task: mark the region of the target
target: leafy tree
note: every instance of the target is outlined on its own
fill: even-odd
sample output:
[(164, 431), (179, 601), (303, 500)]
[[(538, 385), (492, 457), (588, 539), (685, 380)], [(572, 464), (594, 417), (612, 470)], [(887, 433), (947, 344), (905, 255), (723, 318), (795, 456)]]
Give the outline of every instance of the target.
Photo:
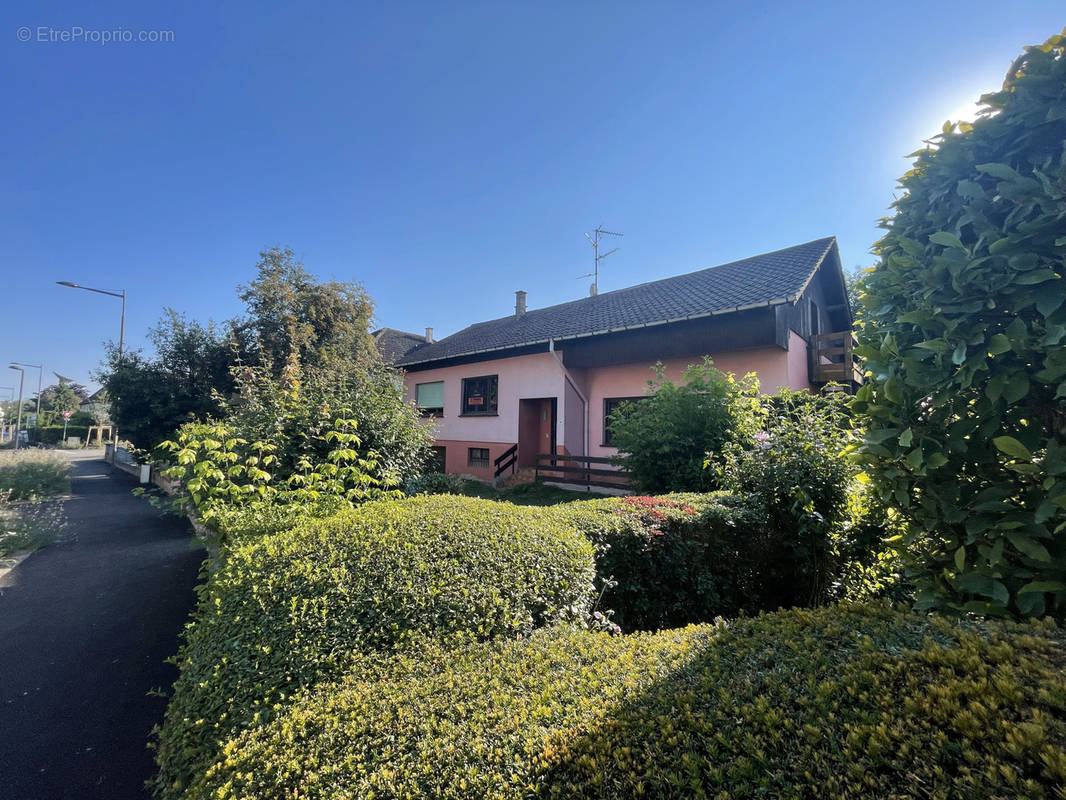
[[(88, 399), (88, 391), (84, 386), (60, 377), (57, 384), (50, 385), (41, 390), (40, 397), (40, 407), (42, 412), (51, 412), (76, 411), (80, 405)], [(36, 397), (25, 401), (24, 411), (34, 412), (37, 406)]]
[(99, 376), (110, 399), (110, 413), (122, 436), (144, 449), (151, 449), (172, 436), (179, 426), (186, 422), (219, 413), (218, 393), (227, 394), (234, 388), (230, 369), (239, 350), (239, 341), (233, 332), (210, 323), (204, 326), (171, 309), (166, 309), (165, 315), (148, 335), (156, 353), (151, 358), (137, 351), (126, 351), (120, 360), (116, 348), (110, 348), (107, 365)]
[(376, 349), (369, 332), (374, 306), (360, 284), (330, 281), (320, 283), (297, 261), (291, 249), (274, 247), (260, 253), (256, 278), (246, 286), (240, 287), (240, 298), (246, 305), (248, 317), (241, 327), (249, 334), (253, 362), (272, 367), (277, 376), (293, 354), (306, 367), (345, 363), (351, 365), (365, 365), (376, 358)]
[(708, 357), (703, 363), (689, 366), (683, 374), (681, 384), (675, 384), (666, 378), (661, 364), (657, 365), (657, 378), (649, 383), (648, 396), (635, 403), (623, 403), (609, 418), (612, 440), (619, 450), (615, 462), (632, 473), (633, 480), (641, 490), (652, 494), (674, 491), (704, 491), (716, 488), (715, 472), (703, 469), (708, 453), (721, 453), (726, 443), (735, 442), (748, 446), (761, 426), (761, 408), (757, 398), (758, 384), (753, 373), (738, 379), (715, 368)]
[(948, 123), (901, 181), (905, 193), (895, 204), (895, 216), (882, 223), (887, 232), (875, 248), (880, 262), (864, 279), (864, 319), (859, 335), (869, 377), (853, 407), (865, 416), (868, 429), (859, 453), (883, 498), (894, 505), (909, 524), (901, 543), (919, 588), (919, 606), (994, 614), (1066, 616), (1066, 291), (1066, 40), (1061, 34), (1027, 51), (1012, 64), (1001, 91), (985, 95), (979, 119), (971, 125)]

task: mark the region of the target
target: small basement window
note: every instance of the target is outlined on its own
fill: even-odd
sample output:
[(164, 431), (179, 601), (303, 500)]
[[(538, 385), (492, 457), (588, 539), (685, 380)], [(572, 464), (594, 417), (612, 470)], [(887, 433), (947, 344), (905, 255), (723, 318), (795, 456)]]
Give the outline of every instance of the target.
[(641, 397), (616, 397), (616, 398), (604, 398), (604, 407), (603, 446), (614, 446), (610, 426), (611, 415), (615, 413), (622, 405), (628, 403), (635, 404), (645, 398)]
[(446, 472), (446, 447), (442, 446), (434, 446), (430, 448), (430, 458), (426, 469), (431, 473), (442, 473)]
[(488, 448), (469, 448), (468, 453), (468, 467), (476, 467), (485, 468), (489, 467), (490, 457), (490, 452)]
[(498, 415), (498, 375), (463, 378), (462, 387), (462, 405), (461, 414), (466, 416), (485, 415)]
[(422, 416), (443, 417), (444, 403), (444, 382), (439, 380), (434, 382), (416, 384), (416, 405)]

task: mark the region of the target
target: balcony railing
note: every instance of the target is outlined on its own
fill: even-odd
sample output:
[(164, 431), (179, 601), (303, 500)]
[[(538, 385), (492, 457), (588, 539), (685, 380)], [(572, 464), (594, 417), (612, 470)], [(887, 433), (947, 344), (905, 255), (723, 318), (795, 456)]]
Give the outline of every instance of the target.
[(850, 330), (816, 335), (811, 338), (809, 345), (809, 375), (811, 383), (820, 385), (833, 382), (851, 386), (862, 385), (863, 376), (860, 361), (853, 351), (857, 344), (855, 333)]

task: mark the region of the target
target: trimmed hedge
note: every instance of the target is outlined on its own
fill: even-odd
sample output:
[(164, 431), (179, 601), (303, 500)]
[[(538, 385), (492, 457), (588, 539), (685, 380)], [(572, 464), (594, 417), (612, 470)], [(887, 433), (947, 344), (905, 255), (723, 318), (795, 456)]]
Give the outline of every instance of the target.
[[(790, 568), (777, 554), (767, 552), (774, 533), (768, 529), (758, 507), (731, 494), (718, 492), (705, 494), (683, 493), (652, 497), (622, 497), (562, 504), (549, 510), (584, 533), (596, 547), (598, 580), (603, 589), (602, 606), (615, 612), (611, 620), (625, 631), (662, 629), (709, 621), (717, 617), (777, 609), (781, 595), (771, 578)], [(795, 596), (791, 604), (803, 604), (807, 599)], [(797, 572), (803, 564), (792, 564)]]
[(370, 651), (394, 648), (422, 634), (464, 633), (477, 638), (524, 635), (554, 619), (581, 615), (587, 610), (594, 569), (592, 546), (571, 526), (544, 518), (541, 511), (453, 495), (373, 502), (329, 518), (310, 521), (290, 531), (234, 545), (201, 590), (199, 606), (176, 660), (181, 669), (158, 741), (159, 774), (154, 785), (157, 798), (178, 797), (217, 756), (219, 743), (240, 729), (268, 720), (293, 691), (334, 676)]
[(278, 720), (227, 743), (222, 757), (187, 797), (219, 800), (350, 798), (773, 798), (1061, 798), (1066, 774), (1066, 636), (1051, 623), (961, 623), (881, 607), (840, 607), (774, 613), (726, 624), (620, 637), (562, 628), (538, 632), (525, 641), (504, 640), (452, 649), (432, 643), (400, 653), (303, 699)]

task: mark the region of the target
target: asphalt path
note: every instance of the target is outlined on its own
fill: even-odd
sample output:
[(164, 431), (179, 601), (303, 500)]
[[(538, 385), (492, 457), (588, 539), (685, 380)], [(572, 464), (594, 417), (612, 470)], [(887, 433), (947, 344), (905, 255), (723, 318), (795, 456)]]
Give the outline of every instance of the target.
[(146, 747), (152, 727), (160, 722), (176, 669), (165, 661), (177, 650), (179, 634), (195, 600), (194, 588), (204, 552), (195, 546), (186, 520), (161, 515), (144, 499), (131, 495), (137, 481), (91, 454), (73, 454), (72, 496), (64, 502), (68, 525), (64, 542), (37, 551), (0, 579), (0, 797), (4, 800), (145, 800), (144, 784), (153, 771), (152, 754)]

